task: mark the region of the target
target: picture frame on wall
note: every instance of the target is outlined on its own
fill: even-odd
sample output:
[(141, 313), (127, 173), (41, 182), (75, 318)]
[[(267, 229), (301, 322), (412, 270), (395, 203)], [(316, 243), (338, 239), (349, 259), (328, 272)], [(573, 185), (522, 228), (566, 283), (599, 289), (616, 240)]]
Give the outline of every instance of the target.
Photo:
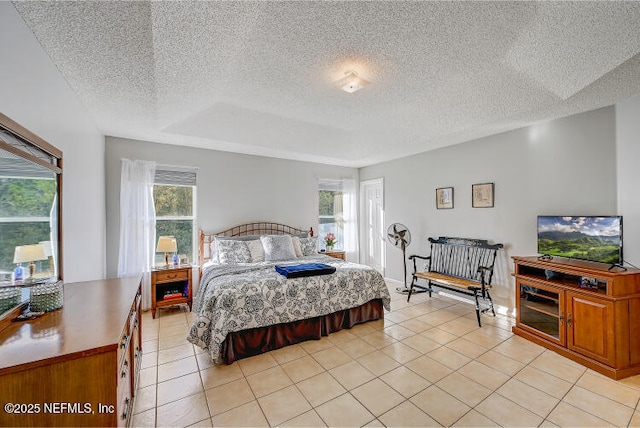
[(443, 188), (436, 188), (436, 209), (453, 209), (454, 205), (454, 191), (453, 187), (447, 187)]
[(477, 184), (472, 184), (472, 207), (477, 208), (490, 208), (494, 207), (494, 183), (481, 183)]

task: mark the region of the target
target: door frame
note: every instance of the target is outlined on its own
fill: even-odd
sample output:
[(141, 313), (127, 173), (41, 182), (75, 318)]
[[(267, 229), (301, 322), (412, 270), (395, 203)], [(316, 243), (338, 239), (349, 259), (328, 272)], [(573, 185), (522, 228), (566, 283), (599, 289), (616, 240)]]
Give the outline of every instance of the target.
[[(366, 213), (366, 205), (367, 201), (366, 196), (366, 188), (369, 186), (375, 186), (381, 189), (382, 218), (380, 219), (380, 236), (384, 238), (384, 226), (385, 222), (384, 215), (384, 199), (384, 178), (379, 178), (362, 181), (360, 183), (360, 228), (360, 262), (366, 264), (368, 253), (369, 236), (366, 232), (369, 225)], [(381, 273), (384, 277), (386, 269), (386, 246), (383, 238), (381, 240), (380, 258), (379, 263), (381, 269)]]

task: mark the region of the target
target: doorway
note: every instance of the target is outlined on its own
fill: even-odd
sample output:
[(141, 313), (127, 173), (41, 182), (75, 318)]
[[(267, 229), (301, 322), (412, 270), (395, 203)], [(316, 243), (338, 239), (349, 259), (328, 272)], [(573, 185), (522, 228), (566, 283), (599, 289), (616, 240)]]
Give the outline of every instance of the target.
[(362, 181), (360, 186), (361, 204), (361, 242), (363, 251), (361, 253), (361, 263), (368, 265), (379, 271), (384, 277), (385, 263), (385, 244), (384, 221), (384, 183), (383, 178)]

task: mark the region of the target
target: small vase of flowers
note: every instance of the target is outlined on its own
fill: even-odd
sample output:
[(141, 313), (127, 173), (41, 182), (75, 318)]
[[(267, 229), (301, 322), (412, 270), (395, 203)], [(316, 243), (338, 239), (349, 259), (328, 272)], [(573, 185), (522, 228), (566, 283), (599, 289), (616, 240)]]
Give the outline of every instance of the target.
[(332, 251), (334, 246), (336, 242), (336, 238), (334, 234), (332, 233), (328, 233), (324, 238), (325, 243), (326, 247), (326, 251)]

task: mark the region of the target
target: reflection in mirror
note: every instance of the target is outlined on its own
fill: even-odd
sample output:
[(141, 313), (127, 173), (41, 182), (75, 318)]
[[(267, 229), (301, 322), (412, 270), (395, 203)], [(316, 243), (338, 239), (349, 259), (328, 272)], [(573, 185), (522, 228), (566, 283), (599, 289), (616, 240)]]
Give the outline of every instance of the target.
[(60, 266), (60, 213), (59, 200), (61, 177), (61, 152), (0, 113), (0, 315), (26, 301), (29, 296), (29, 287), (39, 283), (55, 281), (62, 278)]

